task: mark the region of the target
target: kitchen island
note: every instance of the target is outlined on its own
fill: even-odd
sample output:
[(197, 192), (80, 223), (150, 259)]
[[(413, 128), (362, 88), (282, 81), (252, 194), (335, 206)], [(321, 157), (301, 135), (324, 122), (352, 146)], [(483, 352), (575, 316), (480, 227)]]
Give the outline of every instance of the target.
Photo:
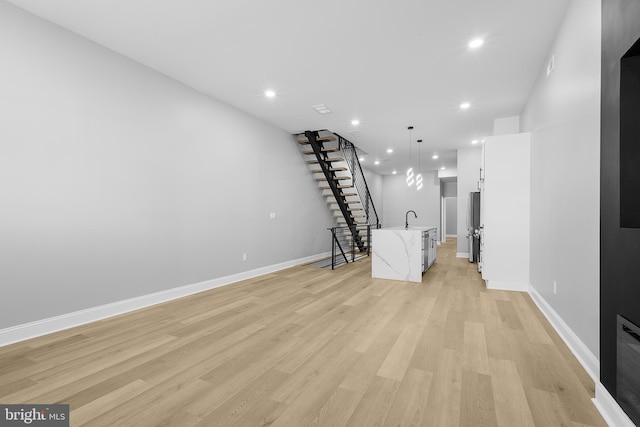
[(378, 278), (416, 282), (422, 282), (422, 274), (436, 261), (436, 227), (395, 227), (372, 230), (372, 278)]

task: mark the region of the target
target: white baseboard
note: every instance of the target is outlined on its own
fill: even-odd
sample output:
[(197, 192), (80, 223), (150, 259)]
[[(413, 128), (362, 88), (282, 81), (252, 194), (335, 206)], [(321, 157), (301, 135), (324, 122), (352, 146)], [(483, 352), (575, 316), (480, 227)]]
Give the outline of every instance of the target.
[(154, 293), (82, 310), (7, 328), (0, 330), (0, 347), (44, 335), (82, 325), (169, 301), (230, 284), (295, 266), (312, 262), (330, 256), (330, 252), (315, 255), (268, 266), (202, 282), (178, 287)]
[(520, 282), (505, 281), (485, 280), (487, 289), (496, 290), (516, 291), (525, 292), (529, 290), (529, 284)]
[(469, 253), (459, 252), (457, 252), (456, 255), (457, 258), (467, 258), (468, 260), (469, 256)]
[(599, 381), (600, 373), (600, 363), (597, 358), (537, 291), (534, 287), (530, 286), (528, 292), (540, 310), (551, 324), (562, 339), (587, 372), (595, 382), (595, 398), (591, 400), (609, 426), (616, 427), (635, 427), (635, 425), (629, 418), (616, 401)]
[(635, 425), (607, 390), (601, 383), (596, 382), (596, 388), (595, 397), (592, 401), (608, 425), (614, 427), (635, 427)]
[(598, 359), (588, 348), (548, 303), (537, 291), (533, 286), (529, 286), (528, 291), (533, 300), (550, 323), (597, 385), (599, 383), (600, 373), (600, 364)]
[(447, 238), (452, 237), (450, 238), (457, 237), (457, 234), (446, 234), (446, 235)]

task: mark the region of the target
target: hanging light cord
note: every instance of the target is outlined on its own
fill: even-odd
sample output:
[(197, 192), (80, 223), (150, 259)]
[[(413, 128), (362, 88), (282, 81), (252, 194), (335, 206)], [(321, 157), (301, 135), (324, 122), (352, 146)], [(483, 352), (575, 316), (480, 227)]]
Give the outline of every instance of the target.
[(408, 128), (409, 132), (409, 149), (410, 161), (410, 165), (411, 167), (412, 159), (412, 147), (411, 149), (412, 132), (413, 126), (409, 126)]
[(408, 186), (411, 187), (414, 183), (414, 172), (412, 166), (412, 155), (411, 146), (412, 132), (413, 126), (408, 126), (409, 134), (409, 158), (410, 162), (409, 167), (407, 170), (407, 174), (406, 181)]

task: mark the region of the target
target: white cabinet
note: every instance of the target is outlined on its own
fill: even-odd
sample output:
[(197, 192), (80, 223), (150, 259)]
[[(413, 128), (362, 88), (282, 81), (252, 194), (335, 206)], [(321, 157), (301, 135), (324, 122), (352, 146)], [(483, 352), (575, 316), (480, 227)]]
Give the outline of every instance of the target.
[(483, 163), (482, 167), (484, 178), (481, 187), (481, 222), (483, 226), (482, 249), (482, 276), (490, 289), (527, 290), (529, 284), (530, 228), (530, 149), (531, 137), (529, 132), (516, 134), (487, 137), (483, 149)]
[(423, 271), (425, 271), (431, 267), (436, 260), (437, 242), (437, 228), (432, 228), (423, 232)]

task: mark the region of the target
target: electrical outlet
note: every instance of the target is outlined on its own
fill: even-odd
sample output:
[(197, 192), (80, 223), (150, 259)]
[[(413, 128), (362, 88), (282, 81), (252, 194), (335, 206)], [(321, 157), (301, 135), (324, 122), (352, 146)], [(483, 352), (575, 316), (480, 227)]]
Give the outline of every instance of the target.
[(553, 293), (556, 294), (557, 294), (557, 283), (554, 279), (553, 284)]
[(277, 218), (276, 217), (276, 213), (275, 212), (271, 212), (270, 214), (270, 218), (273, 219)]
[(248, 260), (248, 256), (247, 253), (243, 253), (242, 255), (242, 259), (243, 261), (247, 261)]

